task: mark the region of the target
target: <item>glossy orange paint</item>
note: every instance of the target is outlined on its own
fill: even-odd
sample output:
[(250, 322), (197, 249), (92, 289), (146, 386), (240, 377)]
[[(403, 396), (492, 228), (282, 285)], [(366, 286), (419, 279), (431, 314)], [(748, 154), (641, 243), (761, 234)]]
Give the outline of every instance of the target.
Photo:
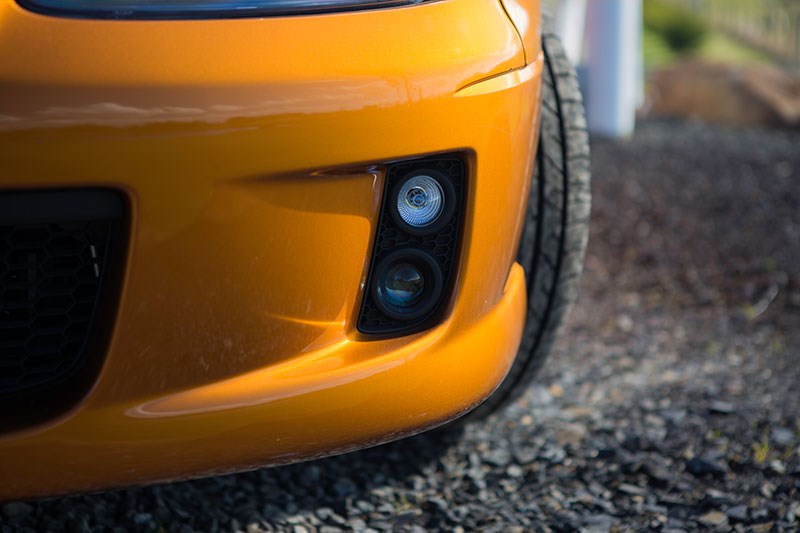
[(540, 51), (541, 33), (541, 21), (539, 0), (502, 0), (503, 5), (509, 17), (513, 22), (519, 34), (526, 52), (526, 57), (528, 61), (535, 59)]
[[(526, 49), (499, 0), (447, 0), (403, 8), (315, 16), (207, 21), (97, 21), (55, 18), (29, 13), (10, 0), (0, 0), (0, 189), (102, 185), (125, 191), (132, 205), (132, 233), (121, 300), (109, 349), (98, 382), (81, 403), (59, 419), (0, 437), (0, 500), (94, 489), (278, 464), (336, 453), (397, 438), (446, 421), (481, 401), (500, 383), (516, 353), (525, 314), (524, 274), (514, 261), (537, 137), (541, 51)], [(428, 154), (457, 151), (468, 158), (468, 210), (454, 298), (445, 321), (429, 331), (399, 338), (374, 340), (357, 333), (355, 323), (367, 270), (387, 162)], [(538, 7), (528, 14), (538, 28)]]

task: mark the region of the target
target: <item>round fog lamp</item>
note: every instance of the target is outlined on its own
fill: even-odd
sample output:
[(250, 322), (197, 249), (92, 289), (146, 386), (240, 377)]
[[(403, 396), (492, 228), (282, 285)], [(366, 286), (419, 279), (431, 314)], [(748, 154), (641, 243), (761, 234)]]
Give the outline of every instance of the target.
[(381, 285), (380, 289), (386, 301), (392, 305), (400, 307), (409, 307), (414, 305), (421, 299), (425, 286), (425, 277), (418, 267), (406, 262), (401, 262), (392, 265), (387, 269), (381, 281)]
[(444, 209), (445, 197), (442, 187), (436, 179), (428, 175), (420, 174), (411, 177), (402, 184), (397, 195), (397, 211), (403, 221), (410, 226), (416, 228), (423, 228), (435, 222), (441, 215)]
[(413, 248), (403, 248), (392, 252), (382, 259), (376, 267), (374, 282), (371, 281), (374, 301), (384, 314), (392, 318), (407, 321), (419, 319), (434, 310), (443, 291), (443, 275), (437, 260), (427, 252)]

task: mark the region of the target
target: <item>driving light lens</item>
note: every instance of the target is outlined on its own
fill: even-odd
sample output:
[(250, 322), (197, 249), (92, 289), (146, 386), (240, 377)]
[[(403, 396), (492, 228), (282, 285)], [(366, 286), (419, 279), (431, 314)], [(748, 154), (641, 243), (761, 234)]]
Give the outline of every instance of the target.
[(375, 280), (372, 284), (373, 297), (376, 304), (385, 315), (405, 322), (419, 319), (433, 310), (438, 302), (443, 289), (441, 268), (435, 258), (427, 252), (414, 248), (401, 248), (389, 254), (381, 260), (375, 271)]
[(400, 216), (405, 223), (415, 228), (422, 228), (431, 224), (439, 218), (444, 208), (445, 199), (443, 189), (436, 179), (426, 175), (416, 175), (407, 180), (401, 187), (397, 196), (397, 210)]
[(418, 302), (422, 297), (425, 286), (425, 278), (418, 268), (407, 262), (401, 262), (393, 265), (387, 270), (381, 283), (380, 291), (389, 304), (401, 307), (407, 307), (412, 306)]

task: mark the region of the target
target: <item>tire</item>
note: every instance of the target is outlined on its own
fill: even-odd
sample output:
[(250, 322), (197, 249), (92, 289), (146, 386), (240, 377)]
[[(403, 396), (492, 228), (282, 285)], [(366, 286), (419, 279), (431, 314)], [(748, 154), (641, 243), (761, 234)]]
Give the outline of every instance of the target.
[(574, 69), (566, 56), (557, 35), (545, 32), (541, 38), (545, 61), (542, 78), (542, 105), (541, 130), (525, 223), (517, 259), (526, 272), (528, 302), (526, 322), (519, 350), (508, 374), (494, 393), (467, 417), (467, 421), (484, 418), (508, 405), (523, 394), (545, 362), (562, 327), (570, 306), (576, 300), (588, 236), (588, 227), (590, 211), (590, 151), (583, 103)]

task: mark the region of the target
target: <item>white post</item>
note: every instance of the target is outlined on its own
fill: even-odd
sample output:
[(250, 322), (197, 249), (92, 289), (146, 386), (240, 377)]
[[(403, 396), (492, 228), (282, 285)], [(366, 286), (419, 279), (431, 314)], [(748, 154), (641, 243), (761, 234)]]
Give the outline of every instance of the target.
[(567, 56), (574, 66), (581, 63), (584, 45), (584, 39), (586, 15), (587, 0), (562, 0), (559, 4), (555, 22), (556, 26), (556, 31), (561, 40)]
[(588, 3), (586, 46), (587, 61), (586, 100), (588, 125), (591, 132), (614, 137), (630, 136), (634, 131), (637, 103), (640, 96), (640, 64), (641, 52), (640, 41), (642, 18), (642, 0), (593, 0)]

